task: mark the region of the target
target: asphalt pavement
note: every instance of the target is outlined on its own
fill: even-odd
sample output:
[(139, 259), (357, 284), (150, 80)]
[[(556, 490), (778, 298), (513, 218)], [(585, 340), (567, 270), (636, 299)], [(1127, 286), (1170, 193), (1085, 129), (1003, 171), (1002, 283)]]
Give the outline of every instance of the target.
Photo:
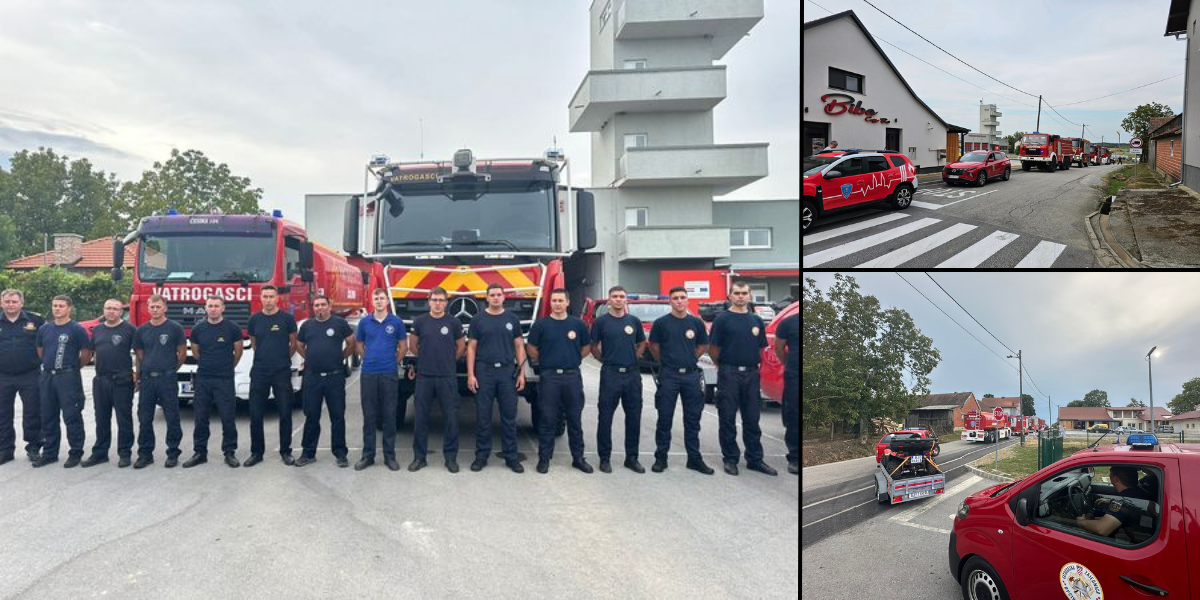
[[(59, 464), (33, 470), (23, 456), (0, 468), (0, 566), (0, 597), (50, 598), (111, 596), (141, 598), (286, 597), (698, 597), (795, 598), (799, 592), (799, 484), (787, 472), (779, 408), (764, 407), (762, 425), (766, 460), (780, 471), (778, 478), (744, 471), (738, 478), (721, 473), (715, 406), (707, 407), (702, 419), (701, 450), (718, 474), (706, 476), (684, 469), (681, 416), (677, 410), (670, 469), (660, 475), (650, 472), (654, 440), (653, 381), (645, 375), (640, 457), (648, 472), (640, 476), (623, 468), (623, 412), (614, 421), (614, 473), (585, 475), (571, 468), (566, 436), (559, 439), (549, 475), (535, 473), (536, 446), (525, 401), (518, 412), (519, 450), (527, 456), (525, 474), (513, 474), (495, 456), (481, 473), (468, 471), (474, 452), (474, 404), (467, 398), (460, 405), (460, 474), (447, 473), (440, 454), (442, 417), (435, 413), (431, 429), (429, 467), (417, 473), (388, 471), (381, 463), (362, 472), (337, 468), (329, 451), (328, 417), (323, 418), (318, 463), (302, 468), (286, 467), (271, 450), (262, 465), (233, 470), (219, 462), (220, 425), (214, 418), (209, 463), (189, 470), (163, 468), (165, 424), (159, 412), (156, 463), (145, 470), (117, 469), (115, 443), (108, 464), (67, 470)], [(588, 360), (583, 371), (587, 401), (583, 419), (588, 458), (594, 467), (598, 369)], [(356, 374), (348, 381), (347, 436), (353, 462), (360, 453), (362, 417)], [(412, 406), (397, 441), (402, 467), (412, 459)], [(244, 406), (238, 413), (239, 459), (248, 457), (249, 418)], [(191, 455), (192, 410), (182, 410), (184, 459)], [(267, 448), (278, 448), (278, 418), (270, 413), (265, 424)], [(85, 412), (88, 451), (94, 439), (94, 416), (89, 387)], [(298, 447), (304, 415), (295, 411), (293, 445)], [(494, 449), (499, 450), (499, 417), (494, 419)]]

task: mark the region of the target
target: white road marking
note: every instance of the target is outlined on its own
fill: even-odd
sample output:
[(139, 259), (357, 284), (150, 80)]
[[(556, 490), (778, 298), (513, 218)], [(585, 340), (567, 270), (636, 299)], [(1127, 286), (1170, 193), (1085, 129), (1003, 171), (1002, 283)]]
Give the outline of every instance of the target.
[(935, 234), (859, 265), (857, 268), (867, 268), (871, 267), (882, 268), (896, 267), (954, 239), (976, 228), (974, 225), (960, 223)]
[(1018, 234), (997, 231), (947, 260), (939, 264), (934, 268), (972, 268), (976, 267), (1019, 237)]
[(972, 475), (951, 488), (944, 490), (942, 494), (937, 497), (889, 518), (888, 520), (904, 525), (949, 535), (950, 530), (921, 525), (909, 522), (913, 519), (943, 502), (950, 496), (961, 492), (982, 480), (978, 475)]
[(939, 223), (941, 219), (925, 218), (915, 222), (822, 251), (804, 256), (804, 267), (816, 266), (854, 253), (908, 234), (923, 228)]
[(1059, 255), (1065, 250), (1065, 245), (1043, 240), (1023, 259), (1014, 268), (1050, 268)]
[(906, 218), (907, 215), (896, 213), (892, 213), (872, 219), (818, 233), (807, 235), (803, 237), (803, 245), (822, 241), (900, 219)]

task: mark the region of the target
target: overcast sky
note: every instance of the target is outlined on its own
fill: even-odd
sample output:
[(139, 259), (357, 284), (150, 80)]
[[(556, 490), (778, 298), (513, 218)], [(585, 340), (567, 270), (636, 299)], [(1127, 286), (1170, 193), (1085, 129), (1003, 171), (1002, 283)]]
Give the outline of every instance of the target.
[[(386, 153), (394, 160), (416, 160), (421, 150), (420, 120), (424, 119), (424, 156), (449, 159), (456, 148), (470, 147), (480, 156), (538, 156), (556, 139), (572, 161), (575, 184), (590, 184), (590, 133), (568, 133), (568, 103), (589, 66), (588, 0), (547, 0), (331, 3), (293, 0), (285, 2), (6, 2), (0, 5), (0, 82), (0, 165), (18, 150), (49, 146), (74, 158), (85, 157), (124, 180), (133, 180), (173, 148), (198, 149), (264, 189), (263, 209), (281, 207), (300, 218), (304, 194), (361, 191), (364, 165), (371, 154)], [(770, 142), (769, 177), (729, 195), (731, 199), (799, 198), (799, 3), (794, 0), (766, 0), (765, 18), (719, 62), (728, 65), (728, 96), (714, 111), (716, 143)]]
[[(803, 0), (804, 22), (852, 9), (920, 98), (945, 121), (979, 132), (979, 104), (996, 104), (1000, 113), (999, 126), (1002, 135), (1037, 130), (1038, 94), (1057, 109), (1061, 116), (1042, 105), (1040, 131), (1076, 137), (1087, 124), (1086, 140), (1098, 141), (1129, 141), (1129, 133), (1121, 130), (1120, 121), (1138, 106), (1154, 101), (1171, 107), (1175, 114), (1182, 113), (1186, 43), (1165, 35), (1169, 0), (1133, 2), (1094, 0), (1085, 3), (1024, 0), (1018, 3), (985, 4), (945, 0), (872, 0), (872, 4), (977, 69), (1031, 96), (993, 81), (922, 40), (862, 0)], [(1172, 79), (1129, 92), (1081, 104), (1068, 105), (1125, 90), (1177, 75)]]
[[(884, 308), (895, 307), (908, 312), (921, 332), (932, 339), (943, 360), (931, 375), (931, 393), (973, 392), (978, 399), (988, 392), (998, 397), (1018, 396), (1017, 360), (1003, 358), (1021, 350), (1027, 374), (1024, 392), (1035, 397), (1038, 416), (1045, 418), (1048, 395), (1052, 403), (1061, 407), (1096, 388), (1107, 392), (1111, 406), (1125, 406), (1132, 397), (1149, 405), (1149, 382), (1146, 355), (1156, 345), (1153, 366), (1154, 406), (1163, 406), (1179, 393), (1184, 382), (1200, 374), (1200, 273), (933, 273), (932, 277), (1003, 344), (999, 343), (970, 318), (924, 273), (852, 273), (863, 294), (876, 296)], [(814, 279), (825, 293), (834, 282), (834, 274), (806, 272), (805, 277)], [(930, 299), (923, 298), (904, 279)], [(949, 315), (941, 313), (929, 299)]]

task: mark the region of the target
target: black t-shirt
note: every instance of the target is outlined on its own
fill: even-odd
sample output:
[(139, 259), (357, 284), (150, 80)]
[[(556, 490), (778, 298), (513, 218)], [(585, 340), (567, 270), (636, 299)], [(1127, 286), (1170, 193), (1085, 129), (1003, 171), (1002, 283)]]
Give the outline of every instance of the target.
[(185, 330), (178, 322), (168, 319), (158, 325), (147, 322), (137, 328), (134, 339), (133, 349), (143, 351), (141, 369), (143, 373), (155, 372), (159, 373), (176, 371), (178, 362), (177, 348), (186, 344)]
[(102, 321), (92, 329), (92, 345), (95, 351), (96, 373), (102, 375), (127, 374), (132, 372), (132, 344), (136, 329), (126, 321), (121, 321), (118, 325), (110, 327)]
[(325, 373), (336, 371), (342, 367), (345, 338), (354, 334), (353, 330), (345, 319), (337, 315), (333, 315), (323, 322), (314, 318), (306, 321), (300, 326), (297, 340), (305, 345), (305, 369), (310, 372)]
[(80, 367), (79, 360), (79, 353), (82, 349), (91, 348), (91, 341), (88, 337), (86, 330), (73, 319), (64, 324), (58, 325), (51, 321), (45, 323), (39, 328), (37, 345), (43, 349), (42, 366), (45, 371)]
[(581, 363), (581, 351), (583, 346), (588, 345), (589, 333), (585, 324), (577, 317), (568, 315), (565, 319), (559, 320), (552, 317), (544, 317), (534, 322), (529, 335), (528, 344), (538, 347), (539, 355), (539, 364), (542, 369), (563, 369), (578, 368)]
[(667, 314), (655, 320), (651, 330), (650, 342), (659, 344), (662, 367), (673, 369), (686, 368), (697, 368), (696, 346), (708, 344), (708, 335), (703, 322), (696, 316), (689, 314), (682, 318), (676, 317), (672, 314)]
[(469, 339), (476, 340), (476, 361), (486, 363), (500, 363), (508, 365), (515, 364), (515, 349), (513, 340), (522, 336), (520, 321), (516, 315), (509, 311), (505, 311), (498, 315), (493, 315), (484, 310), (472, 318), (469, 329)]
[(214, 325), (206, 319), (202, 319), (193, 326), (190, 338), (191, 342), (201, 348), (196, 373), (201, 376), (218, 377), (233, 377), (234, 367), (234, 344), (241, 344), (243, 339), (242, 329), (227, 318)]
[(799, 373), (799, 314), (797, 313), (786, 318), (777, 326), (776, 333), (777, 339), (781, 339), (785, 341), (786, 357), (785, 369), (788, 374), (795, 375)]
[(720, 350), (718, 362), (722, 365), (757, 367), (761, 361), (761, 349), (767, 346), (765, 327), (760, 317), (751, 313), (740, 313), (726, 311), (719, 314), (713, 322), (709, 345), (718, 346)]
[(258, 371), (272, 371), (289, 368), (291, 363), (289, 353), (290, 335), (297, 332), (296, 322), (293, 316), (280, 310), (271, 315), (260, 312), (251, 316), (247, 328), (247, 335), (254, 338), (254, 353), (252, 369)]
[(591, 333), (591, 342), (600, 344), (602, 362), (606, 365), (620, 367), (632, 367), (637, 366), (636, 345), (645, 341), (645, 335), (642, 323), (639, 318), (627, 313), (619, 318), (609, 314), (602, 315), (596, 319), (592, 326)]
[(28, 373), (38, 368), (40, 362), (36, 351), (37, 345), (38, 331), (45, 321), (40, 316), (23, 310), (14, 321), (10, 321), (4, 314), (0, 312), (0, 373), (11, 375)]
[(417, 336), (418, 340), (417, 371), (418, 375), (435, 376), (452, 376), (456, 374), (456, 340), (463, 338), (462, 323), (457, 318), (447, 315), (437, 318), (424, 314), (415, 319), (409, 334)]
[(1125, 526), (1135, 524), (1137, 518), (1144, 513), (1142, 508), (1123, 499), (1134, 499), (1155, 501), (1143, 490), (1137, 486), (1133, 486), (1118, 493), (1119, 498), (1110, 498), (1107, 503), (1098, 503), (1094, 509), (1093, 515), (1100, 519), (1107, 514), (1113, 515)]

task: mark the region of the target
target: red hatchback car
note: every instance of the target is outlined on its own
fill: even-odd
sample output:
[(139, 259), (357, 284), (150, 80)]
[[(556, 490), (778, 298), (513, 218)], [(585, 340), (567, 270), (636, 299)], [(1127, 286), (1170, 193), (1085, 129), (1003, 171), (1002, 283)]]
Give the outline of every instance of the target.
[(988, 179), (1001, 179), (1005, 181), (1009, 180), (1011, 172), (1011, 164), (1004, 152), (996, 151), (975, 151), (963, 155), (960, 160), (949, 164), (943, 169), (942, 178), (947, 185), (952, 185), (961, 183), (979, 186), (985, 185)]
[(802, 233), (807, 231), (817, 218), (829, 213), (859, 208), (885, 200), (898, 209), (907, 209), (917, 188), (916, 168), (906, 155), (894, 151), (849, 149), (845, 151), (830, 151), (806, 157), (803, 162), (803, 194)]
[[(931, 431), (924, 427), (915, 427), (900, 430), (889, 433), (883, 436), (876, 445), (876, 459), (877, 463), (881, 461), (883, 455), (892, 453), (888, 447), (891, 441), (895, 439), (907, 439), (930, 438), (937, 439), (937, 436)], [(936, 458), (940, 453), (940, 443), (935, 443), (931, 455)]]

